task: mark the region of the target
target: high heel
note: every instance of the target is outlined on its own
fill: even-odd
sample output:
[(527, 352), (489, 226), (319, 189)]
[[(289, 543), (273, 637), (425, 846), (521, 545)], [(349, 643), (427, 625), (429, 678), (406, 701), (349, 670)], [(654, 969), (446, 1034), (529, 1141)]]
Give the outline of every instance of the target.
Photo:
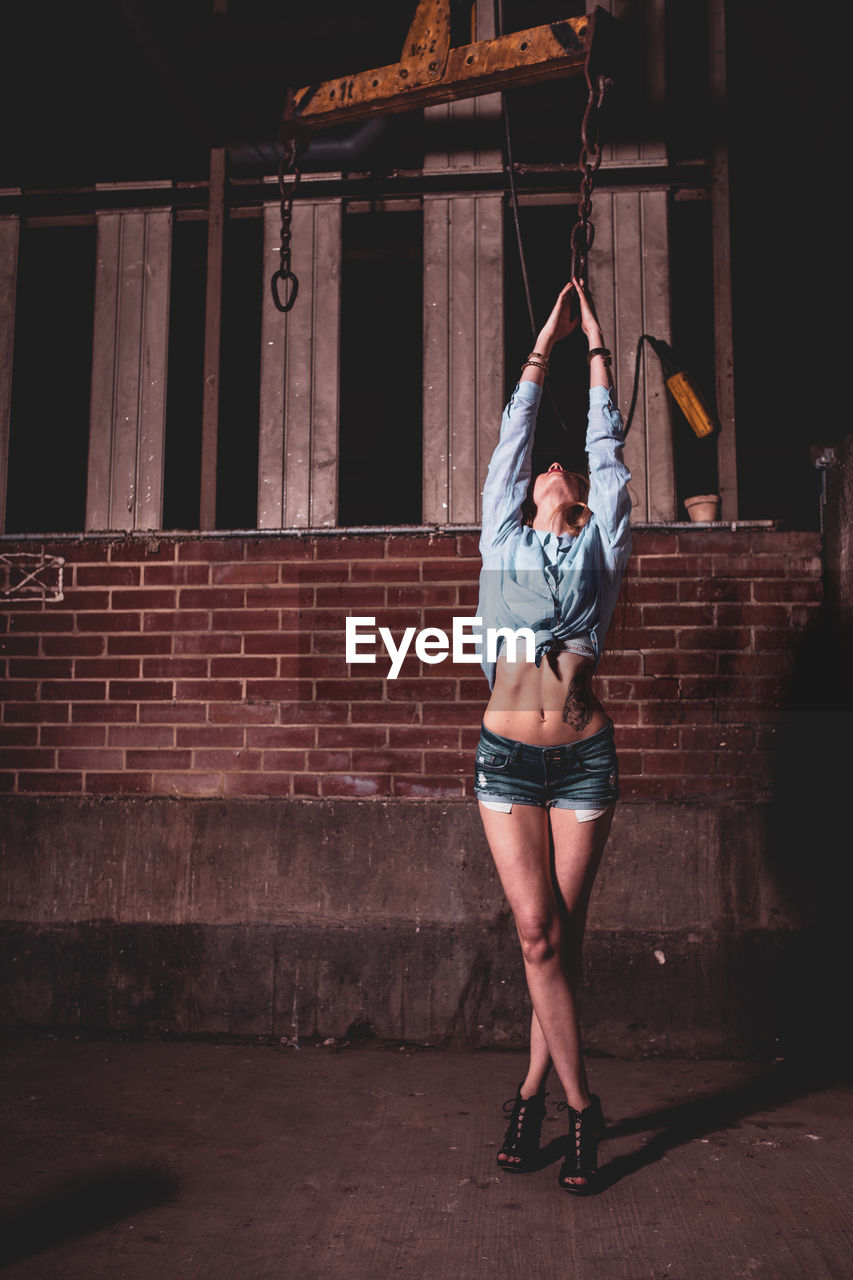
[(521, 1097), (521, 1086), (519, 1085), (515, 1099), (511, 1099), (504, 1103), (504, 1114), (511, 1117), (497, 1159), (499, 1167), (511, 1172), (528, 1172), (537, 1165), (542, 1125), (545, 1113), (545, 1093), (540, 1092), (527, 1099)]
[[(566, 1109), (569, 1113), (569, 1148), (559, 1173), (559, 1183), (563, 1189), (576, 1195), (594, 1194), (597, 1189), (597, 1169), (598, 1144), (604, 1132), (605, 1124), (600, 1101), (597, 1095), (592, 1094), (590, 1104), (581, 1111), (575, 1110), (566, 1102), (558, 1104), (558, 1110)], [(565, 1181), (570, 1178), (585, 1178), (585, 1182), (581, 1184)]]

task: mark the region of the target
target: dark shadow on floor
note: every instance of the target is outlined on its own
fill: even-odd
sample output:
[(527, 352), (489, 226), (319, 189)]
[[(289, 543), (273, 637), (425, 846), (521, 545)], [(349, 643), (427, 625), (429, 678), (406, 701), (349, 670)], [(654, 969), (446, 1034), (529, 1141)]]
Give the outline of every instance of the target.
[[(782, 1065), (769, 1068), (767, 1074), (741, 1087), (627, 1118), (607, 1127), (600, 1151), (600, 1164), (596, 1190), (601, 1192), (659, 1160), (675, 1148), (736, 1127), (744, 1119), (776, 1108), (806, 1095), (834, 1086), (836, 1081), (816, 1072), (810, 1073)], [(650, 1131), (658, 1131), (636, 1151), (607, 1160), (607, 1140)], [(542, 1149), (537, 1169), (563, 1159), (568, 1146), (568, 1137), (553, 1139)]]
[(169, 1200), (177, 1194), (179, 1182), (171, 1172), (163, 1169), (120, 1166), (104, 1169), (70, 1186), (43, 1194), (15, 1212), (0, 1217), (0, 1266), (7, 1266), (73, 1239), (79, 1238), (152, 1206)]
[(639, 1150), (602, 1164), (603, 1186), (610, 1186), (662, 1158), (674, 1148), (738, 1126), (742, 1120), (786, 1104), (806, 1095), (832, 1086), (835, 1082), (814, 1074), (808, 1075), (792, 1067), (773, 1067), (766, 1076), (733, 1090), (690, 1101), (624, 1121), (607, 1129), (605, 1139), (659, 1129)]

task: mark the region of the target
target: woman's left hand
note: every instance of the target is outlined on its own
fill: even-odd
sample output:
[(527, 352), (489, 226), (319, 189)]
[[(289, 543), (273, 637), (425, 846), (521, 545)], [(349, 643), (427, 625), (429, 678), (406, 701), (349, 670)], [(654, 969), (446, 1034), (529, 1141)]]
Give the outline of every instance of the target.
[(547, 337), (552, 344), (566, 337), (574, 331), (579, 321), (574, 282), (570, 281), (560, 292), (551, 313), (542, 330), (542, 335)]

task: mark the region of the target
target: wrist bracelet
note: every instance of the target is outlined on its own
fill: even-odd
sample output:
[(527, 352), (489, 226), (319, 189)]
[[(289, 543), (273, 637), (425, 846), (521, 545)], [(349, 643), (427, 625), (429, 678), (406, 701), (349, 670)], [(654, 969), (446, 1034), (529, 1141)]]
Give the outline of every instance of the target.
[(587, 358), (589, 364), (591, 364), (593, 359), (599, 356), (602, 357), (607, 367), (611, 367), (612, 359), (610, 350), (604, 347), (597, 347), (589, 350)]
[(539, 360), (527, 359), (521, 366), (522, 371), (529, 366), (534, 366), (543, 370), (547, 375), (549, 371), (547, 364)]

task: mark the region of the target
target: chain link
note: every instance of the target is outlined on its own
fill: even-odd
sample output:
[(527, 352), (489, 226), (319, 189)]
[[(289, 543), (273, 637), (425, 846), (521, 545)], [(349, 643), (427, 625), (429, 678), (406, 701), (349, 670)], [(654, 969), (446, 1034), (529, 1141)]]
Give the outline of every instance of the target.
[[(278, 172), (281, 218), (279, 265), (271, 280), (272, 297), (277, 310), (283, 313), (289, 312), (295, 303), (299, 287), (298, 279), (291, 269), (291, 231), (293, 200), (301, 175), (296, 159), (296, 147), (294, 139), (285, 144), (285, 151), (279, 163)], [(285, 285), (286, 292), (284, 302), (280, 295), (280, 285)]]
[(595, 86), (589, 81), (589, 95), (581, 126), (581, 147), (578, 164), (581, 175), (578, 220), (572, 229), (570, 240), (572, 255), (571, 273), (573, 277), (586, 279), (587, 269), (587, 257), (594, 243), (595, 229), (591, 220), (592, 208), (593, 176), (600, 166), (602, 158), (602, 149), (598, 139), (598, 114), (603, 104), (606, 93), (613, 83), (609, 77), (599, 74)]

